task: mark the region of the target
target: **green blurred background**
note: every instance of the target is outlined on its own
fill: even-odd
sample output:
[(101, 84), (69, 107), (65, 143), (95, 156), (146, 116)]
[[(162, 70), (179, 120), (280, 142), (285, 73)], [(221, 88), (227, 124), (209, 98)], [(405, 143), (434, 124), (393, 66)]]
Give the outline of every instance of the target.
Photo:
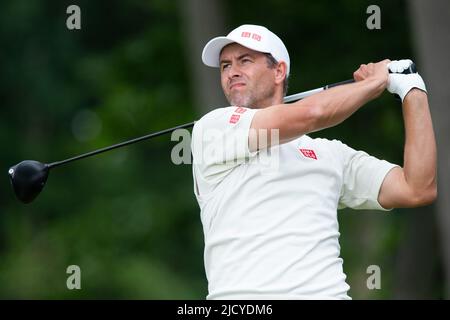
[[(240, 24), (249, 23), (265, 25), (283, 39), (291, 55), (290, 94), (350, 78), (360, 64), (387, 58), (398, 59), (409, 57), (415, 60), (428, 85), (439, 148), (439, 199), (434, 205), (418, 209), (396, 209), (389, 213), (345, 210), (339, 212), (342, 256), (351, 289), (349, 293), (354, 299), (437, 299), (450, 297), (450, 247), (448, 137), (448, 106), (450, 87), (448, 56), (450, 52), (450, 7), (448, 1), (373, 1), (217, 0), (165, 1), (161, 0), (97, 1), (4, 0), (0, 2), (0, 134), (1, 143), (0, 168), (3, 173), (0, 186), (0, 299), (204, 299), (207, 293), (207, 283), (203, 267), (203, 236), (198, 206), (193, 193), (191, 165), (173, 165), (170, 151), (176, 143), (166, 136), (70, 164), (52, 171), (44, 191), (33, 203), (24, 206), (15, 199), (6, 174), (9, 167), (25, 159), (52, 162), (197, 119), (213, 108), (226, 106), (220, 87), (218, 70), (202, 66), (200, 56), (203, 46), (211, 37), (227, 33)], [(401, 105), (386, 92), (338, 127), (319, 132), (315, 136), (339, 139), (351, 146), (392, 162), (402, 164), (404, 136)], [(68, 30), (66, 9), (71, 3), (81, 7), (81, 30)], [(381, 30), (368, 30), (366, 8), (373, 3), (381, 8)], [(66, 267), (77, 264), (81, 269), (81, 290), (68, 290)], [(369, 290), (366, 285), (370, 264), (381, 267), (381, 290)]]

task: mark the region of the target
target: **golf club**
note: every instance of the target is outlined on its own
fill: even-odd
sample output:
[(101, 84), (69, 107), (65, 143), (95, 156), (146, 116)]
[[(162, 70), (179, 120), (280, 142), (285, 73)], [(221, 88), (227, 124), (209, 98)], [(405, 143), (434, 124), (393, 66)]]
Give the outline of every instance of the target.
[[(64, 160), (48, 164), (39, 162), (34, 160), (26, 160), (19, 163), (9, 169), (8, 173), (12, 187), (17, 198), (23, 203), (30, 203), (37, 197), (44, 187), (48, 177), (50, 169), (78, 160), (132, 144), (169, 133), (179, 129), (192, 127), (195, 123), (195, 121), (153, 133), (117, 144), (90, 152)], [(295, 102), (309, 96), (336, 86), (352, 83), (353, 79), (327, 85), (323, 87), (288, 96), (283, 99), (285, 103)], [(415, 64), (412, 64), (409, 69), (404, 70), (402, 73), (407, 74), (416, 72)]]

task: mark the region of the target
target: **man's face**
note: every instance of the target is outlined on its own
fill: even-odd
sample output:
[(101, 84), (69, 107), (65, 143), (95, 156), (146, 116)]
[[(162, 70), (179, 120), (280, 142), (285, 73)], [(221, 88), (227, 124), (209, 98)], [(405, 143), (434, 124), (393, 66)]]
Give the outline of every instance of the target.
[(225, 46), (220, 55), (220, 62), (221, 82), (222, 88), (227, 99), (231, 105), (254, 108), (261, 108), (270, 105), (273, 96), (275, 91), (275, 75), (274, 70), (268, 67), (267, 58), (264, 54), (247, 48), (235, 43)]

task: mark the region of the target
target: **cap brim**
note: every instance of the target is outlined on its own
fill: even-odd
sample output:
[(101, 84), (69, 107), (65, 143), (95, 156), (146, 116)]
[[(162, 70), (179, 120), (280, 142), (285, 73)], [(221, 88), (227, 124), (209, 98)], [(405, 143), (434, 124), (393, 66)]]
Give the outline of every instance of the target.
[(219, 67), (220, 63), (219, 62), (220, 54), (223, 48), (227, 45), (236, 42), (226, 37), (216, 37), (208, 42), (205, 46), (202, 53), (202, 60), (205, 65), (213, 67)]

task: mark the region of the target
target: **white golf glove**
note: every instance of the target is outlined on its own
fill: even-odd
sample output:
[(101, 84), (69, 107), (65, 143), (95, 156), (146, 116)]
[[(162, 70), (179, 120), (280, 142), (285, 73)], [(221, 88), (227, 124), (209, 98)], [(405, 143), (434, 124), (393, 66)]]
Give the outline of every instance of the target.
[(396, 60), (392, 61), (388, 64), (388, 68), (392, 73), (389, 74), (389, 79), (387, 87), (388, 91), (399, 96), (402, 102), (410, 90), (414, 88), (417, 88), (427, 93), (426, 89), (425, 84), (421, 76), (418, 73), (404, 74), (401, 73), (406, 70), (411, 66), (413, 62), (408, 59), (404, 60)]

